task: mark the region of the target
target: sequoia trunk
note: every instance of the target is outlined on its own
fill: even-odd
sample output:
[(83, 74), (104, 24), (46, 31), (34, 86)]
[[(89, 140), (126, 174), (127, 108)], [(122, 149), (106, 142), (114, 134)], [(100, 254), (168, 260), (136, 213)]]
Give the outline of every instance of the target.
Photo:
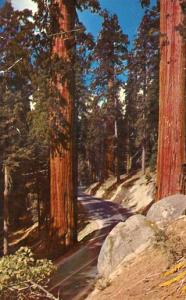
[(166, 196), (181, 192), (180, 181), (181, 170), (185, 157), (185, 106), (184, 102), (185, 88), (185, 53), (186, 55), (185, 43), (178, 28), (183, 23), (183, 14), (179, 0), (160, 0), (160, 30), (161, 34), (160, 41), (160, 82), (159, 133), (158, 151), (157, 172), (157, 184), (158, 188), (157, 195), (157, 199), (160, 199)]
[[(74, 0), (57, 0), (53, 2), (58, 5), (59, 13), (57, 18), (58, 28), (59, 32), (64, 33), (54, 35), (52, 52), (53, 56), (56, 55), (63, 61), (64, 65), (68, 66), (68, 70), (63, 79), (61, 74), (58, 73), (54, 82), (54, 87), (59, 91), (59, 96), (58, 111), (52, 111), (50, 118), (51, 120), (57, 116), (61, 125), (61, 120), (63, 120), (64, 128), (60, 127), (61, 134), (65, 139), (65, 146), (64, 144), (64, 140), (58, 141), (57, 146), (55, 143), (55, 138), (52, 146), (50, 164), (50, 186), (52, 231), (60, 240), (63, 246), (67, 247), (73, 244), (76, 240), (76, 186), (75, 182), (76, 172), (75, 145), (74, 127), (75, 117), (74, 88), (75, 89), (73, 64), (74, 66), (74, 35), (75, 17), (76, 13)], [(52, 136), (55, 136), (55, 132), (52, 132)]]

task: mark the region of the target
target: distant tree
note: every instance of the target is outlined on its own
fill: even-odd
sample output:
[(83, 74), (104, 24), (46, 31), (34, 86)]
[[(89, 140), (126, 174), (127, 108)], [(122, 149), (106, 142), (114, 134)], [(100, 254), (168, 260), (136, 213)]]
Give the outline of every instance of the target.
[(29, 129), (28, 140), (32, 147), (31, 165), (30, 172), (26, 175), (28, 183), (29, 189), (28, 187), (29, 194), (37, 194), (37, 205), (38, 225), (39, 231), (42, 224), (49, 219), (49, 203), (50, 199), (49, 194), (50, 189), (49, 174), (49, 141), (50, 137), (49, 132), (49, 126), (48, 122), (49, 116), (49, 104), (51, 100), (50, 85), (50, 80), (49, 63), (48, 56), (49, 52), (46, 54), (43, 53), (41, 45), (40, 52), (37, 53), (37, 57), (34, 64), (34, 71), (32, 75), (32, 82), (33, 90), (31, 104), (32, 108), (28, 114), (28, 119)]
[[(133, 151), (128, 156), (128, 164), (132, 157), (139, 160), (139, 155), (141, 152), (141, 164), (142, 172), (145, 173), (146, 164), (151, 164), (153, 160), (155, 161), (157, 142), (158, 107), (158, 97), (159, 87), (158, 85), (159, 79), (159, 15), (158, 8), (154, 8), (146, 11), (138, 29), (138, 33), (134, 43), (134, 48), (131, 52), (128, 66), (129, 70), (128, 82), (126, 90), (127, 91), (126, 104), (126, 115), (128, 126), (128, 137), (130, 141), (128, 143), (128, 152)], [(133, 118), (133, 122), (131, 122), (131, 118)]]
[(135, 59), (134, 54), (132, 51), (128, 56), (128, 63), (127, 67), (128, 71), (128, 76), (126, 88), (126, 99), (125, 97), (126, 111), (125, 115), (126, 121), (126, 152), (125, 156), (126, 168), (126, 172), (128, 173), (137, 166), (135, 166), (134, 161), (136, 161), (139, 156), (140, 152), (138, 148), (137, 141), (137, 128), (136, 124), (138, 112), (138, 106), (136, 105), (138, 90), (138, 88), (136, 84), (137, 80), (137, 74), (135, 68)]
[(27, 10), (21, 11), (23, 12), (14, 11), (10, 3), (6, 3), (0, 10), (0, 30), (1, 34), (0, 45), (0, 120), (0, 132), (1, 136), (0, 147), (0, 158), (3, 169), (4, 177), (4, 233), (4, 254), (8, 254), (8, 235), (9, 213), (9, 206), (11, 189), (14, 182), (14, 173), (23, 166), (23, 162), (26, 162), (29, 158), (31, 152), (27, 138), (28, 131), (27, 114), (30, 108), (30, 102), (29, 98), (32, 92), (32, 87), (30, 77), (32, 70), (31, 60), (32, 46), (31, 40), (34, 32), (33, 28), (34, 26), (30, 20), (31, 12)]
[[(91, 55), (94, 44), (93, 37), (85, 32), (85, 27), (82, 32), (77, 35), (76, 44), (76, 61), (75, 66), (76, 72), (75, 76), (76, 92), (77, 121), (76, 128), (77, 126), (78, 154), (78, 174), (79, 184), (88, 184), (92, 182), (91, 177), (91, 165), (88, 152), (89, 145), (88, 136), (90, 121), (89, 117), (90, 115), (90, 109), (92, 100), (91, 96), (92, 96), (89, 84), (89, 74), (91, 67)], [(83, 28), (82, 24), (79, 25)]]
[(102, 14), (104, 19), (103, 21), (102, 28), (98, 37), (95, 48), (94, 53), (95, 66), (93, 72), (93, 82), (92, 86), (94, 90), (95, 97), (98, 104), (101, 108), (102, 114), (102, 129), (102, 136), (105, 132), (105, 137), (103, 137), (101, 146), (103, 154), (101, 158), (103, 168), (101, 177), (103, 180), (108, 176), (109, 172), (115, 173), (119, 182), (120, 178), (120, 163), (121, 165), (119, 141), (120, 130), (119, 125), (122, 118), (122, 104), (119, 98), (119, 93), (123, 85), (123, 81), (122, 77), (124, 73), (127, 59), (127, 51), (128, 37), (123, 33), (118, 21), (117, 15), (110, 15), (106, 10)]

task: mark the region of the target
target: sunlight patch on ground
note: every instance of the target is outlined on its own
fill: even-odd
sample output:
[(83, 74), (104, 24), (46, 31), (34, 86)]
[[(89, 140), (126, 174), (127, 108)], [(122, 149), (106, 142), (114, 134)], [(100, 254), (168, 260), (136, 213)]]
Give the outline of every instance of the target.
[(12, 235), (12, 240), (13, 238), (12, 242), (9, 243), (10, 246), (14, 246), (18, 244), (29, 236), (33, 231), (37, 229), (38, 225), (37, 221), (36, 223), (32, 225), (32, 226), (25, 230), (23, 227), (23, 229), (18, 231), (13, 234)]

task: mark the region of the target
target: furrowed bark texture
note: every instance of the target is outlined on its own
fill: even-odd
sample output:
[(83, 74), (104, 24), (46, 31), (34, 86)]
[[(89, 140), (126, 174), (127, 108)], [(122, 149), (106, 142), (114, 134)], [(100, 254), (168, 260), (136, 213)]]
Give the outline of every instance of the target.
[[(63, 142), (55, 147), (54, 143), (51, 153), (50, 164), (50, 180), (51, 190), (50, 194), (51, 200), (51, 211), (52, 231), (60, 239), (63, 246), (66, 247), (71, 246), (76, 240), (76, 188), (75, 179), (76, 173), (75, 150), (74, 124), (75, 120), (75, 114), (74, 91), (75, 87), (74, 80), (74, 72), (70, 70), (71, 76), (62, 81), (59, 73), (57, 82), (55, 82), (55, 86), (59, 92), (64, 104), (59, 105), (60, 109), (57, 113), (64, 121), (67, 126), (68, 130), (61, 128), (62, 134), (67, 135), (67, 144), (64, 148)], [(74, 46), (74, 39), (72, 31), (75, 25), (75, 7), (74, 0), (57, 0), (53, 2), (58, 4), (60, 13), (58, 21), (59, 31), (62, 32), (69, 32), (68, 36), (62, 35), (56, 35), (53, 41), (52, 55), (58, 54), (57, 55), (73, 69), (73, 60), (72, 49)]]
[(184, 41), (177, 27), (183, 22), (183, 14), (181, 9), (179, 0), (160, 0), (160, 30), (161, 34), (160, 43), (161, 58), (160, 63), (160, 82), (159, 133), (158, 150), (157, 173), (157, 188), (158, 186), (157, 197), (158, 200), (166, 196), (181, 192), (180, 182), (181, 170), (185, 157), (185, 105), (184, 101), (185, 93), (185, 58), (186, 50)]

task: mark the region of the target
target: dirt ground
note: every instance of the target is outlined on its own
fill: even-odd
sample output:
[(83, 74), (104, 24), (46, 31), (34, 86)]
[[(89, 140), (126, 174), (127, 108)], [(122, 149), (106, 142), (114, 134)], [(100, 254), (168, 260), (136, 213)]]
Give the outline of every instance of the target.
[[(186, 292), (183, 292), (183, 289), (186, 285), (186, 260), (185, 256), (186, 244), (186, 217), (185, 217), (171, 223), (165, 231), (165, 241), (155, 247), (144, 252), (143, 254), (139, 255), (129, 263), (125, 265), (120, 265), (118, 271), (110, 282), (105, 282), (100, 279), (96, 284), (96, 288), (92, 294), (86, 300), (172, 300), (181, 299), (186, 300)], [(170, 269), (174, 269), (175, 270), (166, 276), (165, 277), (165, 272)], [(179, 280), (170, 284), (170, 281), (174, 278), (178, 278)], [(160, 286), (164, 283), (169, 281), (168, 286)], [(175, 268), (181, 263), (184, 266)]]
[[(179, 282), (167, 287), (160, 287), (160, 284), (166, 281), (168, 278), (163, 278), (163, 274), (167, 268), (170, 263), (168, 259), (166, 254), (161, 251), (163, 250), (157, 249), (158, 250), (149, 251), (142, 255), (136, 258), (132, 263), (127, 266), (123, 267), (121, 273), (115, 277), (115, 279), (103, 290), (97, 290), (95, 295), (89, 296), (88, 300), (155, 300), (167, 300), (186, 299), (186, 294), (183, 294), (182, 290), (183, 282)], [(96, 284), (99, 286), (99, 283)]]

